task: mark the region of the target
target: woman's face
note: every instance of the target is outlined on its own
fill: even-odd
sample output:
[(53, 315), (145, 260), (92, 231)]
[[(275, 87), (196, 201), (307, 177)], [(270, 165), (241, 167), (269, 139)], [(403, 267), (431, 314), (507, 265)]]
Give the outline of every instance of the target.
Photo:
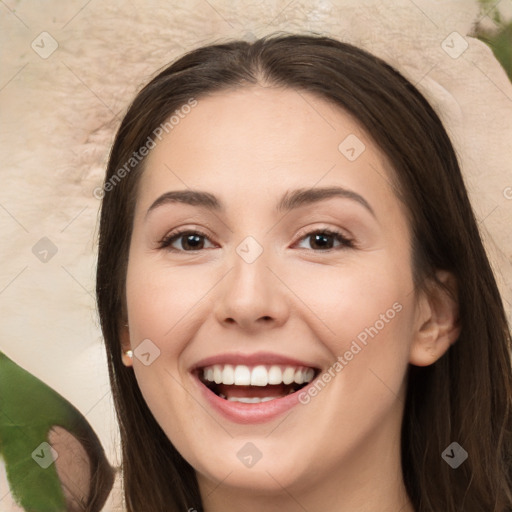
[(371, 475), (376, 471), (385, 472), (388, 462), (397, 461), (406, 373), (418, 323), (411, 269), (410, 236), (406, 214), (393, 191), (390, 172), (380, 151), (351, 117), (308, 92), (253, 86), (203, 97), (149, 153), (138, 192), (127, 274), (127, 304), (129, 332), (124, 349), (134, 349), (133, 370), (150, 410), (176, 448), (197, 471), (201, 486), (276, 491), (302, 492), (333, 476)]

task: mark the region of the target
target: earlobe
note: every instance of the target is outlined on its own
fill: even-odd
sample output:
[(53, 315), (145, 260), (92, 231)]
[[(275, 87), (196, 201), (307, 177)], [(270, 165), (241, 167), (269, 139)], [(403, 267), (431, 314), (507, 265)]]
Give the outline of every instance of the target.
[(456, 281), (453, 275), (445, 271), (438, 271), (436, 274), (437, 278), (445, 287), (433, 280), (427, 291), (423, 292), (418, 302), (418, 313), (410, 355), (410, 363), (417, 366), (427, 366), (435, 362), (444, 355), (453, 343), (455, 343), (460, 333), (460, 329), (458, 313), (458, 305)]

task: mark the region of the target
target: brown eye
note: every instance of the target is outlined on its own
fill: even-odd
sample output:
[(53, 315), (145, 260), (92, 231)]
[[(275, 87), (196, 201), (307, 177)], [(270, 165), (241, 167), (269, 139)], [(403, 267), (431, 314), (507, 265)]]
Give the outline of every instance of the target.
[[(341, 232), (337, 231), (323, 229), (311, 232), (302, 237), (301, 240), (307, 240), (310, 244), (311, 248), (318, 251), (325, 251), (335, 248), (341, 249), (353, 246), (353, 241), (345, 237)], [(339, 243), (339, 247), (334, 247), (335, 242)]]
[(189, 252), (197, 250), (201, 250), (205, 248), (205, 240), (208, 240), (205, 234), (194, 230), (187, 230), (169, 234), (160, 242), (159, 247), (163, 249), (164, 248), (171, 251), (180, 251)]

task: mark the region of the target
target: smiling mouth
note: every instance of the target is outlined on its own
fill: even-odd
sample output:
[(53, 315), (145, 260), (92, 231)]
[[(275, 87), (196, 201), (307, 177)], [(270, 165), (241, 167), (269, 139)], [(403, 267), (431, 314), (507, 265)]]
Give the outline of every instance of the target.
[(260, 365), (250, 366), (244, 365), (216, 364), (197, 369), (197, 375), (201, 383), (222, 399), (233, 402), (252, 403), (259, 403), (278, 399), (297, 392), (310, 383), (318, 375), (319, 370), (311, 367), (280, 365)]

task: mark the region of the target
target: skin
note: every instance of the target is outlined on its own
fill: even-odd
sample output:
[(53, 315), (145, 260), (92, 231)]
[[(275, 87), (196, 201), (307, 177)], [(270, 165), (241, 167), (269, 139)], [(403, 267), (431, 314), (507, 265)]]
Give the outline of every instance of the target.
[[(160, 356), (146, 367), (139, 359), (124, 357), (125, 365), (132, 365), (142, 393), (157, 421), (186, 460), (196, 469), (205, 511), (292, 511), (315, 510), (343, 512), (410, 512), (414, 510), (406, 495), (400, 465), (400, 430), (408, 364), (429, 365), (442, 356), (458, 335), (456, 304), (438, 289), (428, 296), (415, 292), (412, 281), (409, 217), (390, 186), (390, 168), (380, 151), (350, 115), (309, 93), (257, 85), (206, 96), (149, 154), (138, 192), (127, 274), (127, 328), (122, 332), (123, 350), (135, 349), (142, 340), (149, 339), (160, 349)], [(217, 414), (198, 393), (189, 368), (203, 358), (226, 352), (255, 353), (263, 350), (304, 360), (326, 371), (366, 327), (370, 327), (396, 302), (403, 308), (307, 405), (298, 405), (277, 419), (256, 425), (234, 423)], [(335, 197), (278, 214), (274, 207), (286, 190), (339, 186), (362, 195), (376, 215), (353, 199)], [(213, 213), (201, 207), (177, 203), (163, 205), (146, 213), (154, 201), (166, 191), (190, 189), (208, 191), (224, 203), (225, 211)], [(198, 229), (208, 235), (201, 250), (191, 251), (184, 236), (173, 243), (174, 252), (159, 247), (159, 242), (177, 228)], [(307, 233), (327, 228), (354, 239), (354, 247), (344, 247), (334, 238), (327, 239), (334, 247), (326, 252)], [(337, 148), (349, 134), (355, 134), (367, 147), (355, 161), (349, 161)], [(236, 247), (249, 235), (263, 247), (263, 253), (250, 265), (236, 253)], [(247, 469), (235, 455), (249, 441), (263, 454), (255, 466)], [(450, 284), (451, 276), (441, 272), (438, 277)]]

